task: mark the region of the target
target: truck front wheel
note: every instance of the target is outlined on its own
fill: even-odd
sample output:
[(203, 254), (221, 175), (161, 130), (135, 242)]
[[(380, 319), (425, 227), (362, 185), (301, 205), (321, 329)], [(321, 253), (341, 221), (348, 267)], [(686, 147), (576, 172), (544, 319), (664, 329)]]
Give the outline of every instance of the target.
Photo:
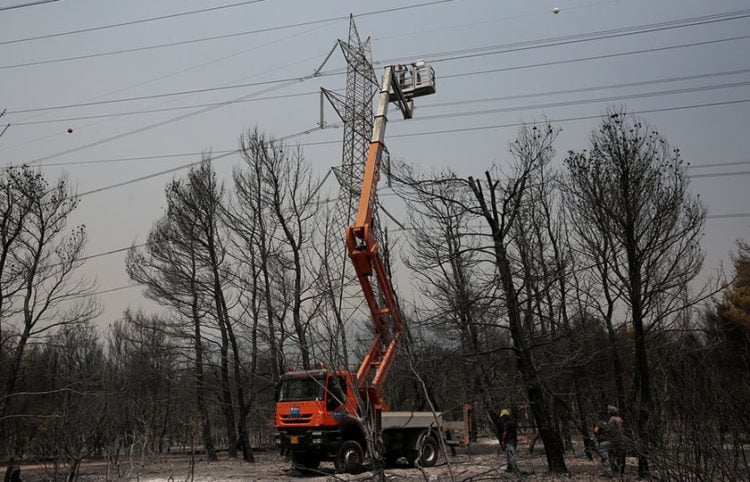
[(363, 450), (359, 443), (353, 440), (346, 440), (340, 445), (335, 461), (335, 468), (337, 473), (353, 473), (357, 471), (361, 468), (364, 458)]

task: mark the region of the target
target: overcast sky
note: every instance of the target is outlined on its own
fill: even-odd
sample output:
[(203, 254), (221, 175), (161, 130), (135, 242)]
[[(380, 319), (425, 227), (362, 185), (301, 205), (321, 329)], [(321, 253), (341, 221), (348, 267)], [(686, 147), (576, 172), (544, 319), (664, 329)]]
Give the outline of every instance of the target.
[[(152, 223), (164, 213), (164, 184), (187, 170), (158, 174), (199, 160), (201, 151), (212, 150), (216, 155), (236, 149), (242, 130), (255, 127), (303, 146), (305, 155), (321, 176), (340, 161), (341, 129), (314, 130), (319, 118), (319, 88), (344, 88), (343, 59), (337, 52), (323, 68), (324, 77), (310, 78), (338, 38), (347, 39), (349, 13), (354, 14), (361, 36), (370, 37), (378, 76), (384, 65), (425, 58), (437, 72), (437, 95), (417, 99), (414, 120), (398, 121), (393, 109), (385, 139), (392, 156), (419, 164), (425, 171), (450, 166), (461, 175), (481, 175), (491, 164), (508, 162), (507, 146), (521, 122), (549, 118), (563, 130), (556, 145), (558, 163), (569, 149), (583, 149), (607, 106), (623, 104), (652, 123), (691, 164), (692, 189), (710, 209), (704, 240), (707, 273), (727, 263), (737, 238), (749, 239), (750, 213), (750, 129), (750, 4), (745, 0), (451, 0), (314, 1), (308, 0), (0, 0), (0, 108), (8, 111), (2, 122), (12, 124), (0, 141), (1, 164), (38, 164), (50, 180), (65, 171), (84, 196), (72, 222), (86, 224), (89, 237), (87, 271), (98, 279), (105, 326), (119, 317), (125, 308), (143, 306), (140, 288), (129, 288), (122, 248), (145, 241)], [(239, 158), (235, 153), (215, 161), (218, 174), (227, 181)], [(331, 108), (325, 112), (327, 122), (337, 121)]]

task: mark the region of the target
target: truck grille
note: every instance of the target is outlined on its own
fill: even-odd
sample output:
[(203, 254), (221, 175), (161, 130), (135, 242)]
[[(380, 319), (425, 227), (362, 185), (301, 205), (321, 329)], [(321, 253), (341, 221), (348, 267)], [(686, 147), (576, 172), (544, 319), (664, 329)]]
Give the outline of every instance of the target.
[(292, 425), (309, 424), (312, 419), (312, 414), (301, 414), (293, 416), (288, 414), (284, 415), (281, 415), (281, 423), (285, 425)]

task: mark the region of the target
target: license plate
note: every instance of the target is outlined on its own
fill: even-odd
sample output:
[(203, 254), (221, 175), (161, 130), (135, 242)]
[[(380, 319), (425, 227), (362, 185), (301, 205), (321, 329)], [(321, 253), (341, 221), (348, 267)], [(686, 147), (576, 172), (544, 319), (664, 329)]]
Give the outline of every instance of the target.
[(299, 439), (298, 436), (291, 436), (290, 439), (290, 443), (293, 444), (297, 444), (299, 443)]

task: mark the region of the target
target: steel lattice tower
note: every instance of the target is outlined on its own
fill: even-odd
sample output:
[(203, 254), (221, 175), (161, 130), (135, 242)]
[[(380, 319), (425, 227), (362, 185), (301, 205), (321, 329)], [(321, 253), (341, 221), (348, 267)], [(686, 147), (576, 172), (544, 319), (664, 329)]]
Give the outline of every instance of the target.
[[(354, 18), (350, 17), (349, 35), (347, 43), (339, 39), (337, 44), (343, 53), (347, 63), (345, 96), (322, 88), (323, 93), (334, 108), (343, 123), (342, 157), (340, 165), (333, 169), (340, 187), (339, 193), (335, 203), (331, 223), (328, 228), (328, 239), (336, 243), (335, 256), (329, 258), (330, 270), (336, 277), (334, 298), (338, 300), (334, 309), (339, 310), (338, 317), (343, 316), (341, 312), (345, 287), (353, 282), (354, 276), (349, 270), (344, 239), (344, 228), (352, 223), (356, 214), (366, 158), (372, 133), (374, 112), (373, 99), (378, 87), (378, 81), (371, 63), (371, 43), (369, 37), (363, 42), (355, 25)], [(343, 350), (345, 357), (347, 350), (345, 344)]]
[(373, 118), (373, 107), (372, 102), (378, 83), (374, 70), (370, 61), (371, 53), (370, 38), (362, 41), (357, 30), (353, 17), (350, 17), (349, 42), (338, 41), (347, 63), (347, 80), (344, 98), (334, 92), (323, 89), (324, 93), (344, 123), (342, 149), (342, 160), (339, 168), (334, 170), (340, 185), (352, 204), (358, 197), (366, 157), (372, 132)]

